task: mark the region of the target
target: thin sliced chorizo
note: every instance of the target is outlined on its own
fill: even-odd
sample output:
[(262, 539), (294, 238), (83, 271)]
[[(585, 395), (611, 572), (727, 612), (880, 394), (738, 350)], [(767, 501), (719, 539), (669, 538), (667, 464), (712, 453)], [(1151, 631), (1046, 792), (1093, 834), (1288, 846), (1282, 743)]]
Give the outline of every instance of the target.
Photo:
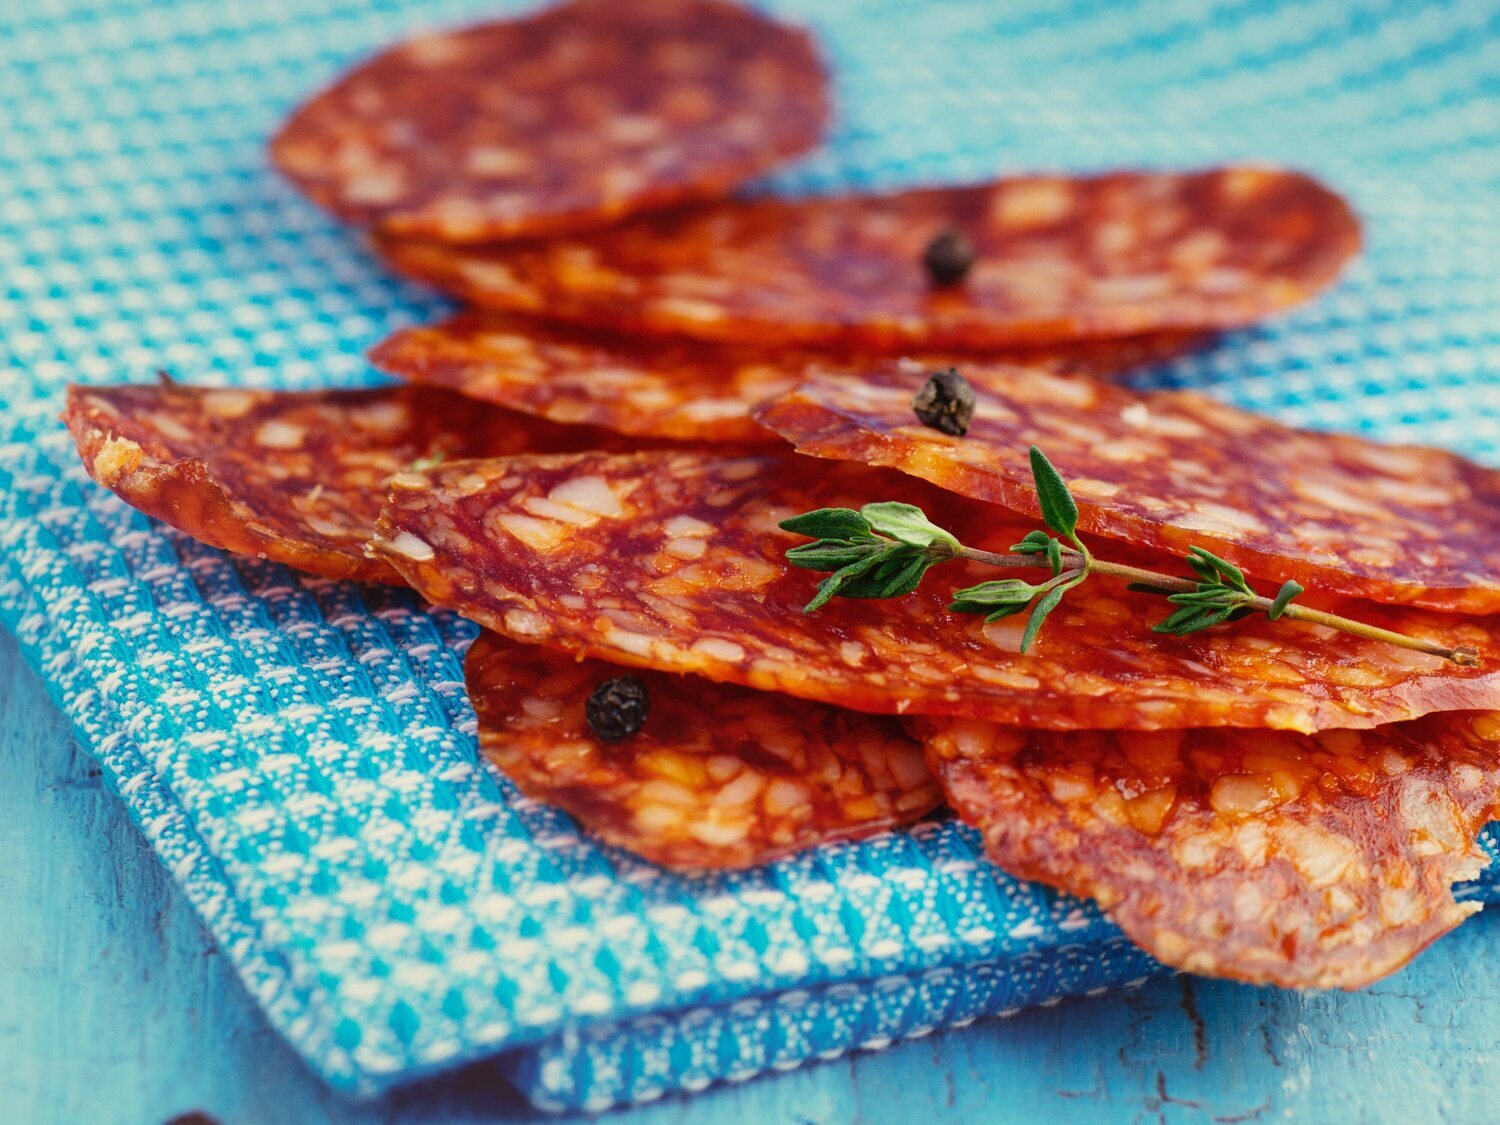
[[(561, 807), (600, 838), (663, 866), (686, 869), (747, 867), (824, 843), (860, 837), (911, 822), (935, 808), (941, 797), (918, 744), (904, 734), (897, 720), (686, 676), (630, 670), (596, 660), (577, 660), (563, 652), (524, 645), (485, 631), (467, 653), (466, 681), (478, 717), (480, 747), (491, 762), (527, 795)], [(608, 698), (628, 690), (636, 712), (624, 735), (590, 709), (619, 705)]]
[(1224, 725), (1296, 729), (1367, 727), (1440, 709), (1500, 707), (1500, 644), (1486, 623), (1408, 608), (1323, 602), (1377, 626), (1478, 650), (1480, 666), (1470, 667), (1302, 622), (1252, 618), (1182, 638), (1151, 633), (1170, 606), (1098, 574), (1070, 593), (1026, 655), (1018, 651), (1024, 621), (1013, 617), (991, 623), (947, 610), (950, 592), (994, 575), (974, 562), (949, 562), (932, 570), (914, 594), (886, 600), (835, 599), (815, 614), (803, 613), (818, 578), (787, 566), (783, 552), (802, 539), (779, 530), (778, 522), (803, 511), (889, 499), (917, 504), (971, 547), (1002, 552), (1036, 525), (892, 473), (789, 456), (734, 457), (661, 452), (619, 456), (596, 453), (453, 463), (395, 477), (371, 547), (427, 597), (505, 635), (635, 667), (687, 673), (872, 712), (957, 714), (1050, 729), (1150, 729)]
[[(1126, 172), (1093, 177), (1028, 177), (891, 194), (720, 203), (637, 218), (594, 233), (545, 241), (460, 247), (385, 236), (378, 247), (396, 268), (478, 304), (624, 330), (748, 343), (838, 345), (874, 350), (979, 349), (1166, 331), (1199, 331), (1247, 325), (1306, 300), (1330, 285), (1360, 246), (1359, 222), (1341, 197), (1303, 174), (1268, 168), (1228, 167), (1190, 173)], [(949, 228), (965, 229), (977, 255), (962, 281), (936, 285), (923, 259), (929, 241)]]
[(165, 381), (155, 384), (69, 387), (64, 418), (90, 476), (134, 507), (218, 548), (269, 559), (325, 577), (400, 584), (396, 571), (365, 553), (390, 475), (432, 459), (627, 446), (621, 438), (584, 427), (559, 426), (469, 400), (438, 388), (406, 387), (298, 392), (188, 386)]
[(271, 142), (271, 159), (303, 192), (339, 216), (404, 235), (458, 241), (550, 235), (604, 225), (636, 211), (719, 197), (742, 181), (816, 145), (828, 120), (827, 77), (808, 34), (725, 0), (572, 0), (524, 17), (420, 36), (370, 58), (296, 110)]
[[(469, 396), (562, 423), (584, 423), (638, 436), (669, 440), (780, 444), (780, 440), (752, 420), (754, 406), (793, 390), (814, 365), (861, 373), (878, 365), (878, 357), (856, 352), (711, 344), (694, 341), (620, 335), (484, 310), (467, 310), (437, 324), (403, 329), (373, 348), (370, 361), (385, 372), (414, 382), (448, 387)], [(1184, 353), (1200, 341), (1183, 333), (1009, 350), (1010, 361), (1048, 371), (1112, 375)], [(925, 367), (963, 362), (956, 354), (924, 354), (911, 360)]]
[(982, 830), (988, 855), (1010, 873), (1096, 899), (1131, 938), (1165, 963), (1192, 972), (1294, 988), (1360, 987), (1392, 972), (1480, 907), (1455, 901), (1452, 885), (1475, 877), (1487, 862), (1475, 836), (1494, 815), (1500, 793), (1500, 716), (1492, 712), (1445, 713), (1365, 731), (1330, 731), (1315, 735), (1249, 730), (1045, 733), (967, 721), (919, 720), (932, 765), (959, 815)]
[(1500, 612), (1500, 472), (1439, 449), (1381, 444), (1354, 436), (1298, 429), (1191, 392), (1139, 393), (1118, 385), (977, 361), (959, 367), (975, 391), (974, 418), (961, 436), (925, 426), (913, 412), (913, 397), (927, 374), (908, 365), (890, 364), (860, 373), (815, 372), (795, 391), (760, 409), (758, 419), (807, 454), (899, 468), (960, 494), (1030, 513), (1038, 511), (1026, 449), (1037, 444), (1068, 481), (1081, 510), (1080, 529), (1179, 555), (1194, 544), (1217, 552), (1266, 582), (1298, 581), (1307, 587), (1387, 602), (1474, 613)]

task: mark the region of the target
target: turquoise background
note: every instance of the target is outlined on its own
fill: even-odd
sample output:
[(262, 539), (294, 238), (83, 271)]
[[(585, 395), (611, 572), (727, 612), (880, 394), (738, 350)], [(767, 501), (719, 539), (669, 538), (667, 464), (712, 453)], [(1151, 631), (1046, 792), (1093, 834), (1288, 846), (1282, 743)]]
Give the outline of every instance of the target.
[[(921, 1037), (878, 1064), (866, 1055), (708, 1097), (739, 1111), (795, 1116), (797, 1089), (829, 1120), (915, 1112), (972, 1117), (1069, 1093), (1127, 1116), (1308, 1108), (1322, 1118), (1420, 1110), (1401, 1083), (1461, 1116), (1482, 1102), (1488, 1006), (1480, 919), (1395, 981), (1359, 997), (1300, 998), (1177, 980), (971, 1028), (928, 1057), (936, 1028), (1032, 1002), (1125, 983), (1148, 973), (1091, 908), (1005, 878), (979, 863), (973, 834), (951, 823), (821, 852), (740, 877), (679, 881), (594, 843), (478, 765), (458, 665), (470, 628), (401, 594), (316, 581), (210, 550), (138, 516), (86, 481), (55, 419), (62, 383), (147, 378), (162, 366), (189, 380), (309, 387), (370, 381), (362, 351), (392, 328), (435, 315), (443, 302), (384, 274), (359, 243), (268, 172), (262, 141), (290, 104), (359, 55), (406, 32), (517, 6), (476, 0), (40, 1), (0, 7), (0, 619), (21, 643), (0, 653), (10, 684), (3, 746), (19, 780), (4, 796), (0, 971), (14, 977), (0, 1009), (1, 1066), (39, 1119), (149, 1119), (189, 1092), (234, 1120), (278, 1119), (327, 1102), (262, 1019), (332, 1084), (365, 1094), (507, 1048), (502, 1074), (536, 1104), (563, 1108), (651, 1098), (904, 1036)], [(1338, 288), (1310, 307), (1141, 378), (1152, 385), (1191, 385), (1294, 421), (1448, 445), (1493, 462), (1500, 453), (1500, 8), (1494, 3), (1291, 3), (783, 0), (768, 7), (815, 25), (833, 63), (840, 117), (830, 145), (760, 189), (805, 190), (971, 179), (1001, 170), (1277, 160), (1313, 169), (1350, 196), (1367, 221), (1368, 251)], [(32, 664), (100, 773), (92, 782), (16, 659)], [(501, 1071), (486, 1065), (480, 1077), (416, 1097), (427, 1111), (449, 1096), (488, 1102)], [(214, 942), (186, 926), (189, 902)], [(76, 895), (111, 887), (103, 904)]]
[[(1124, 993), (1033, 1010), (908, 1043), (602, 1118), (632, 1125), (900, 1125), (923, 1121), (968, 1123), (1257, 1121), (1455, 1123), (1492, 1121), (1500, 1084), (1500, 911), (1489, 910), (1439, 942), (1411, 967), (1361, 993), (1309, 996), (1178, 977)], [(0, 633), (0, 884), (0, 1086), (5, 1092), (4, 1121), (33, 1124), (154, 1125), (196, 1109), (227, 1125), (464, 1125), (483, 1122), (591, 1120), (538, 1114), (484, 1065), (359, 1108), (346, 1104), (315, 1079), (272, 1030), (114, 797), (6, 636)]]

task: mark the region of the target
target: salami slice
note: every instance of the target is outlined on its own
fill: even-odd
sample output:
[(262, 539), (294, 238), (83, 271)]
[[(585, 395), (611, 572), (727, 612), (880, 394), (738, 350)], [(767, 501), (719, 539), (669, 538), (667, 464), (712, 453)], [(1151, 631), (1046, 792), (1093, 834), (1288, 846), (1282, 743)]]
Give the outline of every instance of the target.
[(1129, 936), (1164, 963), (1193, 972), (1296, 988), (1360, 987), (1394, 971), (1480, 906), (1453, 900), (1452, 884), (1473, 878), (1486, 863), (1474, 837), (1495, 812), (1500, 786), (1500, 714), (1443, 713), (1367, 731), (1339, 731), (1310, 736), (1280, 732), (1215, 730), (1053, 735), (966, 721), (924, 720), (930, 761), (959, 815), (982, 829), (989, 857), (1009, 872), (1096, 899)]
[(1027, 655), (1020, 655), (1021, 618), (993, 622), (947, 612), (950, 591), (994, 576), (993, 571), (954, 561), (932, 571), (914, 595), (882, 601), (836, 599), (814, 614), (802, 613), (819, 576), (787, 567), (783, 552), (801, 538), (778, 531), (778, 521), (804, 511), (887, 499), (917, 503), (970, 546), (1003, 551), (1036, 525), (893, 474), (787, 456), (730, 458), (661, 452), (624, 456), (591, 453), (448, 465), (396, 477), (372, 547), (427, 597), (508, 636), (623, 664), (686, 673), (873, 712), (958, 714), (1050, 729), (1167, 728), (1225, 725), (1288, 728), (1367, 727), (1440, 708), (1500, 707), (1500, 644), (1485, 624), (1406, 608), (1324, 603), (1390, 629), (1478, 648), (1483, 666), (1474, 668), (1290, 620), (1250, 619), (1183, 638), (1149, 632), (1170, 606), (1097, 575), (1069, 594)]
[(321, 576), (400, 584), (400, 576), (385, 563), (366, 556), (365, 549), (392, 474), (424, 459), (564, 450), (624, 444), (619, 438), (583, 427), (561, 427), (472, 402), (444, 389), (410, 387), (294, 392), (199, 387), (167, 383), (69, 388), (65, 418), (89, 474), (132, 506), (207, 543), (237, 553), (271, 559)]
[(1193, 544), (1217, 552), (1268, 583), (1295, 579), (1306, 586), (1388, 602), (1481, 613), (1500, 612), (1500, 473), (1441, 450), (1380, 444), (1359, 438), (1297, 429), (1189, 392), (1143, 394), (1100, 382), (1053, 377), (1033, 370), (975, 363), (960, 368), (976, 391), (976, 415), (961, 438), (923, 425), (913, 413), (912, 398), (927, 376), (921, 369), (893, 364), (855, 378), (835, 372), (813, 374), (798, 390), (760, 410), (757, 418), (808, 454), (895, 467), (965, 495), (1029, 513), (1038, 512), (1026, 448), (1038, 444), (1068, 481), (1081, 510), (1080, 529), (1179, 554)]
[(903, 733), (897, 720), (689, 677), (642, 671), (630, 686), (650, 703), (639, 729), (618, 741), (608, 742), (587, 720), (588, 701), (596, 692), (613, 690), (627, 668), (513, 642), (486, 631), (469, 650), (465, 672), (478, 720), (481, 750), (525, 794), (565, 809), (590, 833), (653, 862), (680, 870), (753, 866), (826, 842), (859, 837), (914, 821), (942, 800), (919, 745)]
[[(608, 327), (719, 340), (892, 348), (981, 348), (1171, 330), (1200, 330), (1248, 324), (1308, 298), (1330, 284), (1361, 242), (1358, 222), (1342, 199), (1308, 177), (1292, 172), (1241, 167), (1193, 173), (1120, 173), (1091, 178), (1028, 177), (974, 186), (794, 201), (728, 202), (632, 220), (591, 234), (542, 243), (456, 247), (386, 237), (379, 246), (396, 268), (483, 305)], [(978, 254), (962, 282), (936, 285), (923, 261), (930, 239), (949, 227), (966, 231)]]
[[(468, 310), (436, 325), (401, 330), (371, 350), (370, 361), (384, 371), (415, 382), (446, 386), (470, 396), (564, 423), (585, 423), (635, 435), (674, 440), (780, 444), (780, 440), (750, 419), (751, 407), (793, 390), (812, 364), (861, 372), (880, 362), (873, 356), (791, 348), (774, 349), (618, 335), (487, 311)], [(1010, 360), (1055, 371), (1111, 374), (1183, 353), (1199, 341), (1194, 336), (1164, 335), (1010, 351)], [(925, 355), (913, 361), (928, 366), (961, 362), (956, 355)]]
[(553, 234), (598, 226), (638, 210), (718, 197), (742, 181), (816, 145), (829, 116), (824, 69), (807, 34), (722, 0), (573, 0), (530, 16), (415, 38), (364, 62), (293, 113), (270, 145), (273, 162), (304, 192), (337, 215), (406, 235), (461, 241)]

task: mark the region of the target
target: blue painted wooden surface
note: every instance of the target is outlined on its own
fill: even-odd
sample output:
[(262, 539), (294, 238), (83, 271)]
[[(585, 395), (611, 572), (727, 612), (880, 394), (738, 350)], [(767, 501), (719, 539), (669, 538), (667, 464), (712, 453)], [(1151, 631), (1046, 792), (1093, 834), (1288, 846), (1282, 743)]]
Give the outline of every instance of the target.
[[(1257, 1120), (1463, 1122), (1493, 1120), (1500, 1078), (1500, 913), (1491, 910), (1441, 942), (1405, 972), (1360, 994), (1301, 996), (1176, 977), (1116, 996), (1060, 1005), (899, 1046), (613, 1116), (632, 1125), (707, 1125), (711, 1122), (808, 1123)], [(363, 1107), (329, 1095), (267, 1028), (180, 896), (16, 653), (14, 642), (0, 631), (0, 1122), (154, 1125), (195, 1109), (227, 1125), (282, 1123), (466, 1122), (536, 1120), (485, 1066)]]

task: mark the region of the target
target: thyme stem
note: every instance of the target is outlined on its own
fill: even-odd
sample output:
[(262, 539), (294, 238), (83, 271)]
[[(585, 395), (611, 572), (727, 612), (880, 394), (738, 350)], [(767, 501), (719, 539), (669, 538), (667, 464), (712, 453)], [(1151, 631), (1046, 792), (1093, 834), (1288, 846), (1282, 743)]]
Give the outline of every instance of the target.
[(991, 581), (953, 592), (952, 611), (981, 614), (990, 621), (1031, 610), (1019, 649), (1025, 653), (1045, 618), (1069, 591), (1096, 573), (1125, 580), (1133, 590), (1163, 596), (1174, 605), (1174, 613), (1154, 626), (1154, 632), (1183, 636), (1261, 611), (1272, 621), (1287, 617), (1476, 668), (1481, 663), (1475, 647), (1450, 647), (1292, 602), (1305, 591), (1295, 580), (1286, 582), (1274, 599), (1257, 594), (1239, 567), (1199, 546), (1190, 547), (1185, 558), (1196, 579), (1097, 559), (1075, 533), (1080, 513), (1066, 483), (1038, 448), (1030, 448), (1030, 460), (1043, 520), (1054, 536), (1035, 530), (1004, 554), (966, 547), (950, 532), (931, 522), (919, 507), (891, 501), (868, 504), (860, 509), (819, 509), (782, 522), (781, 527), (817, 540), (786, 552), (793, 565), (830, 572), (805, 610), (811, 613), (834, 596), (887, 599), (915, 591), (928, 569), (959, 558), (998, 568), (1047, 569), (1052, 577), (1038, 585), (1015, 579)]
[[(1312, 608), (1293, 604), (1286, 607), (1284, 613), (1285, 617), (1325, 626), (1355, 635), (1439, 657), (1461, 666), (1479, 667), (1481, 663), (1477, 651), (1469, 646), (1448, 647), (1438, 642), (1428, 641), (1392, 631)], [(1257, 609), (1262, 602), (1269, 604), (1269, 599), (1257, 598)]]
[[(1354, 635), (1439, 657), (1462, 666), (1478, 667), (1480, 663), (1476, 651), (1466, 646), (1453, 647), (1385, 629), (1325, 611), (1294, 604), (1285, 607), (1282, 615), (1288, 618), (1324, 626)], [(1083, 575), (1094, 574), (1107, 575), (1173, 592), (1190, 593), (1199, 587), (1196, 580), (1094, 558), (1084, 561), (1077, 551), (1064, 547), (1063, 554), (1072, 563), (1063, 574)], [(957, 557), (995, 567), (1046, 569), (1046, 564), (1033, 556), (996, 553), (962, 546), (953, 554)], [(1273, 599), (1258, 595), (1243, 601), (1245, 607), (1264, 612), (1272, 609)]]

